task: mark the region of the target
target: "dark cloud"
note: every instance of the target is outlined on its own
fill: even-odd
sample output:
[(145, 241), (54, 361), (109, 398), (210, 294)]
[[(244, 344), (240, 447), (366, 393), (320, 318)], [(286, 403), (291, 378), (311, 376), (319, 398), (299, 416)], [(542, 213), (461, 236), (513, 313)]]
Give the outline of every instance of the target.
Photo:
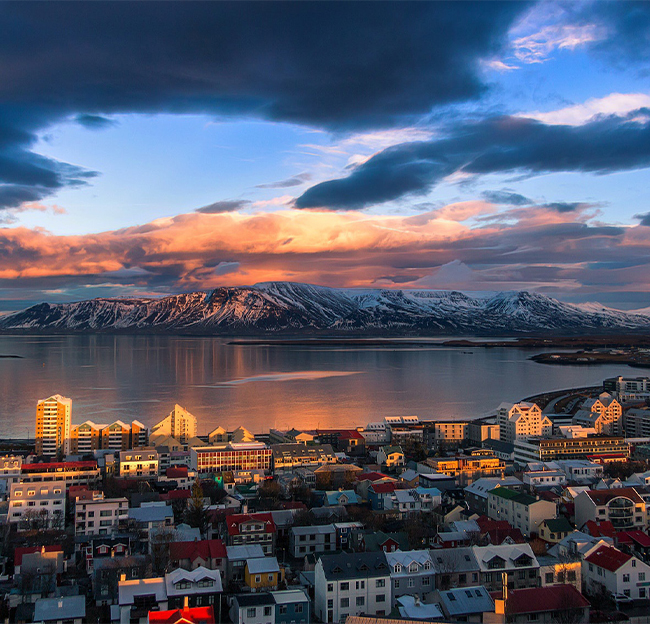
[(562, 213), (574, 212), (590, 207), (590, 204), (585, 203), (581, 202), (555, 202), (551, 203), (544, 204), (540, 207), (550, 210), (553, 210), (557, 212)]
[[(393, 200), (409, 194), (423, 195), (450, 174), (458, 172), (481, 174), (518, 172), (524, 175), (534, 175), (555, 172), (589, 172), (602, 174), (650, 166), (650, 125), (646, 109), (631, 113), (625, 118), (615, 116), (600, 118), (581, 126), (548, 125), (534, 119), (506, 116), (492, 118), (452, 128), (446, 137), (430, 141), (406, 143), (388, 148), (357, 167), (348, 177), (324, 182), (311, 187), (296, 200), (296, 208), (361, 209), (371, 205)], [(637, 116), (643, 121), (634, 121)]]
[(429, 112), (433, 107), (480, 97), (486, 88), (480, 77), (479, 60), (493, 55), (502, 48), (510, 25), (529, 5), (515, 2), (464, 3), (382, 2), (118, 2), (99, 2), (74, 5), (63, 3), (0, 3), (0, 21), (4, 28), (0, 43), (0, 180), (6, 184), (38, 186), (40, 197), (75, 182), (48, 161), (29, 152), (39, 133), (56, 122), (70, 119), (94, 129), (108, 126), (112, 113), (199, 113), (246, 116), (299, 123), (339, 130), (392, 126)]
[(94, 129), (98, 130), (113, 126), (114, 126), (116, 122), (109, 118), (100, 115), (88, 114), (79, 114), (75, 119), (77, 123), (89, 129)]
[(312, 175), (306, 172), (289, 178), (275, 182), (266, 184), (261, 184), (256, 186), (256, 188), (269, 189), (288, 188), (298, 186), (312, 179)]
[(245, 208), (251, 204), (251, 202), (247, 200), (225, 200), (221, 201), (218, 201), (209, 205), (196, 209), (196, 212), (200, 213), (213, 214), (236, 211)]
[(486, 200), (492, 203), (516, 206), (520, 206), (534, 204), (534, 201), (520, 194), (505, 190), (499, 191), (486, 191), (482, 193), (482, 197)]
[(640, 221), (639, 225), (646, 226), (650, 227), (650, 212), (639, 214), (638, 214), (633, 217), (640, 220)]

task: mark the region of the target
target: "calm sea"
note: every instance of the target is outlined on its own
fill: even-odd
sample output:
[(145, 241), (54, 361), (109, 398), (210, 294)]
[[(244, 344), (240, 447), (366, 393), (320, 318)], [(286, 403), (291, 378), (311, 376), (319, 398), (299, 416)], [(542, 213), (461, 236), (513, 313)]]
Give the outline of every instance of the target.
[(226, 339), (201, 337), (105, 336), (0, 336), (0, 354), (21, 355), (22, 359), (0, 359), (0, 437), (33, 437), (36, 400), (57, 393), (73, 398), (73, 423), (89, 419), (99, 423), (136, 419), (152, 425), (179, 403), (198, 417), (200, 435), (219, 425), (229, 429), (242, 425), (255, 432), (266, 432), (269, 428), (357, 426), (393, 415), (416, 415), (423, 419), (438, 418), (459, 419), (487, 414), (505, 400), (516, 400), (547, 390), (599, 384), (604, 378), (620, 374), (649, 375), (650, 371), (622, 366), (573, 367), (540, 365), (527, 359), (536, 352), (512, 348), (446, 348), (431, 342), (422, 346), (395, 345), (376, 347), (359, 347), (230, 345)]

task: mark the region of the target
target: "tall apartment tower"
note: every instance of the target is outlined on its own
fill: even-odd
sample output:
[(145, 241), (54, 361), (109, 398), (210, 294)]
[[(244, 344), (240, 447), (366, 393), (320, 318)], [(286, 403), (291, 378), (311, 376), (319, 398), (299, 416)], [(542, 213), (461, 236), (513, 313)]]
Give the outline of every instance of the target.
[(187, 444), (190, 439), (196, 437), (197, 425), (196, 417), (176, 403), (173, 410), (169, 413), (167, 417), (152, 427), (150, 435), (150, 442), (155, 445), (155, 438), (170, 437), (174, 438), (182, 444)]
[(36, 454), (54, 457), (66, 455), (70, 450), (71, 413), (72, 409), (72, 400), (57, 394), (45, 399), (38, 401), (36, 413)]

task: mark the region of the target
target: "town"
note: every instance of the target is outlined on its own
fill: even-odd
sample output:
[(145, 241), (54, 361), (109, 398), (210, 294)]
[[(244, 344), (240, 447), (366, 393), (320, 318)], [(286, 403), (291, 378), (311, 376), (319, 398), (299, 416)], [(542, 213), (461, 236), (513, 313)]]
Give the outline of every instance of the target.
[(37, 402), (34, 442), (4, 440), (0, 466), (0, 511), (5, 524), (0, 561), (1, 617), (12, 622), (155, 624), (308, 624), (312, 622), (373, 622), (385, 620), (491, 623), (646, 621), (650, 586), (650, 377), (618, 377), (604, 380), (602, 387), (546, 394), (536, 402), (501, 403), (491, 416), (460, 421), (422, 420), (416, 416), (387, 417), (355, 429), (277, 430), (255, 434), (241, 426), (231, 432), (221, 427), (199, 436), (197, 418), (179, 404), (151, 428), (138, 421), (72, 424), (73, 400), (56, 394)]

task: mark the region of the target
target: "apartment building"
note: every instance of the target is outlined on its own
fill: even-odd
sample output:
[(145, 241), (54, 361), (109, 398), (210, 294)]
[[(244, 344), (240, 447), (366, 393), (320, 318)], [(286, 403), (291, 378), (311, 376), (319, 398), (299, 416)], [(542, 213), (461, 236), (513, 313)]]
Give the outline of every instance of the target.
[(433, 421), (430, 423), (425, 423), (425, 430), (427, 446), (430, 448), (435, 448), (441, 446), (457, 446), (468, 439), (469, 423), (465, 421)]
[(72, 400), (57, 394), (37, 402), (35, 437), (36, 455), (44, 455), (50, 457), (62, 457), (70, 452), (70, 435), (72, 411)]
[(8, 522), (17, 525), (19, 530), (46, 529), (60, 529), (64, 528), (65, 516), (66, 488), (65, 483), (13, 483), (10, 488)]
[(509, 403), (504, 403), (500, 404), (497, 410), (497, 423), (499, 426), (500, 440), (512, 443), (520, 439), (526, 439), (538, 436), (546, 436), (551, 434), (552, 430), (552, 423), (550, 419), (542, 414), (541, 410), (536, 404), (527, 402)]
[(289, 550), (292, 556), (296, 558), (303, 557), (309, 554), (320, 554), (335, 551), (337, 547), (337, 530), (333, 523), (326, 525), (322, 525), (295, 527), (291, 527), (290, 532), (290, 543)]
[(540, 566), (529, 544), (503, 544), (483, 547), (474, 547), (473, 551), (479, 566), (480, 574), (480, 584), (485, 586), (490, 591), (499, 591), (503, 589), (504, 574), (507, 581), (508, 589), (516, 589), (538, 587)]
[(470, 511), (481, 515), (487, 515), (488, 511), (488, 496), (490, 491), (498, 487), (506, 487), (515, 491), (523, 491), (523, 482), (515, 477), (506, 477), (502, 479), (494, 478), (488, 478), (478, 479), (464, 489), (465, 495), (465, 500), (468, 504)]
[(426, 550), (412, 550), (404, 552), (400, 551), (386, 553), (386, 558), (389, 567), (392, 587), (392, 603), (394, 607), (397, 597), (405, 595), (417, 595), (421, 597), (435, 589), (433, 579), (434, 571), (430, 552)]
[(619, 376), (618, 377), (606, 379), (603, 383), (603, 388), (606, 392), (610, 392), (617, 398), (619, 402), (642, 401), (650, 398), (650, 377), (635, 377), (637, 378)]
[(96, 461), (91, 460), (87, 461), (55, 462), (22, 464), (21, 469), (21, 482), (26, 483), (57, 482), (63, 482), (67, 487), (76, 486), (86, 486), (91, 489), (97, 486), (101, 479), (101, 475)]
[(195, 438), (197, 433), (197, 422), (196, 417), (176, 403), (173, 410), (166, 417), (151, 428), (150, 438), (152, 444), (156, 444), (155, 439), (170, 437), (185, 445), (193, 438)]
[(614, 455), (620, 457), (622, 462), (630, 455), (630, 446), (623, 437), (613, 436), (589, 436), (587, 437), (570, 439), (562, 437), (530, 439), (526, 440), (519, 439), (514, 442), (514, 462), (520, 466), (526, 466), (528, 462), (583, 459), (596, 459), (600, 457)]
[(315, 615), (323, 622), (344, 622), (348, 616), (364, 614), (370, 616), (387, 616), (391, 611), (392, 600), (390, 571), (385, 553), (381, 552), (352, 553), (322, 555), (315, 566), (315, 596), (314, 603)]
[(514, 528), (519, 529), (525, 538), (530, 538), (532, 534), (537, 534), (540, 525), (544, 520), (555, 518), (557, 514), (557, 509), (555, 503), (544, 500), (539, 500), (533, 496), (504, 487), (498, 487), (488, 492), (488, 517), (495, 520), (505, 520)]
[[(425, 463), (435, 471), (456, 479), (459, 485), (467, 485), (480, 478), (493, 477), (503, 478), (505, 469), (505, 462), (497, 457), (491, 455), (481, 456), (471, 456), (466, 455), (450, 458), (428, 458)], [(419, 480), (422, 482), (422, 475)]]
[(103, 499), (80, 501), (75, 505), (75, 536), (91, 536), (110, 535), (116, 532), (120, 521), (127, 521), (129, 508), (128, 498), (113, 498)]
[(599, 395), (599, 397), (585, 400), (582, 405), (580, 410), (575, 414), (572, 420), (573, 424), (595, 429), (597, 434), (608, 435), (622, 435), (622, 406), (611, 394), (604, 392)]
[(650, 408), (629, 408), (624, 415), (624, 430), (627, 437), (636, 438), (634, 437), (645, 438), (650, 438)]
[(574, 498), (576, 528), (581, 529), (589, 521), (610, 521), (616, 530), (640, 529), (645, 530), (647, 526), (647, 514), (645, 501), (634, 488), (618, 488), (609, 490), (589, 490), (581, 492)]
[(159, 473), (159, 454), (155, 449), (148, 448), (123, 451), (119, 452), (119, 476), (125, 478), (137, 478), (150, 479), (157, 478)]
[(221, 445), (198, 447), (190, 449), (191, 457), (190, 462), (191, 468), (201, 474), (228, 471), (259, 470), (270, 471), (273, 451), (261, 442), (232, 443), (221, 444)]
[(276, 444), (271, 445), (274, 472), (292, 470), (295, 468), (306, 466), (318, 466), (329, 463), (337, 463), (338, 460), (333, 449), (330, 444), (308, 446), (305, 444), (297, 442), (298, 443)]
[(481, 446), (485, 440), (500, 440), (500, 429), (498, 424), (494, 423), (486, 422), (483, 420), (477, 420), (468, 422), (467, 437), (471, 443)]

